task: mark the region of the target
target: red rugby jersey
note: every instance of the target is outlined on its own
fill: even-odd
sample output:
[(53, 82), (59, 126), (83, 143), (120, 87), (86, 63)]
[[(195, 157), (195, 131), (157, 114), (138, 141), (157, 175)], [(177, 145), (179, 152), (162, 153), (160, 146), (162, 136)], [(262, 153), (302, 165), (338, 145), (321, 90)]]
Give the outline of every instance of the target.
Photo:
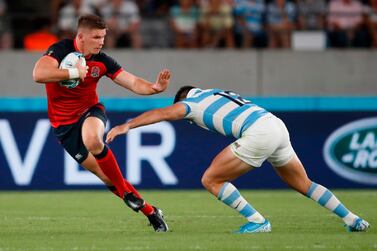
[[(59, 84), (59, 82), (49, 83), (45, 83), (48, 102), (48, 115), (51, 125), (55, 128), (61, 125), (66, 125), (74, 123), (79, 119), (82, 114), (86, 112), (89, 108), (98, 103), (98, 96), (96, 90), (97, 84), (100, 78), (105, 75), (113, 80), (122, 70), (122, 67), (112, 58), (102, 52), (99, 53), (86, 58), (86, 63), (89, 68), (88, 73), (83, 82), (80, 83), (77, 87), (70, 89)], [(44, 55), (55, 58), (60, 64), (66, 55), (70, 53), (78, 50), (74, 40), (68, 39), (64, 39), (51, 46)]]

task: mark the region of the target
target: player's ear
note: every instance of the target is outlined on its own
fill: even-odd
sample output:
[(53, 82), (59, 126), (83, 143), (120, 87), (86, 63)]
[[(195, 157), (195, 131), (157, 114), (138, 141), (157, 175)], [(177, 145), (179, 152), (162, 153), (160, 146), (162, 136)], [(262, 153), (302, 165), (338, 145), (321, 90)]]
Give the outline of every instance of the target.
[(84, 36), (84, 35), (81, 29), (79, 29), (77, 33), (77, 38), (80, 40), (82, 40)]

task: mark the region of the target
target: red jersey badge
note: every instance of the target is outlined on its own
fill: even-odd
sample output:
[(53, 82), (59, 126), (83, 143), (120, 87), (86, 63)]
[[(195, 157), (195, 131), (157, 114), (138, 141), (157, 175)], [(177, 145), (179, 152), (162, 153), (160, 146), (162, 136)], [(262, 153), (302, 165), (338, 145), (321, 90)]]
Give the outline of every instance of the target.
[(96, 78), (98, 78), (100, 75), (100, 68), (97, 66), (93, 66), (91, 69), (91, 74), (90, 72), (91, 77)]

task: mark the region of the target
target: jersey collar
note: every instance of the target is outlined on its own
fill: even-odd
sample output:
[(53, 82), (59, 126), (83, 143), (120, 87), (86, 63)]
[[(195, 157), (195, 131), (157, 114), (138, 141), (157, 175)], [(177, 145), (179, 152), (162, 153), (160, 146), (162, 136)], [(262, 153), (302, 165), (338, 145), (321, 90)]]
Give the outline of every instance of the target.
[(187, 95), (186, 98), (189, 98), (201, 91), (203, 91), (199, 88), (194, 88), (190, 90)]

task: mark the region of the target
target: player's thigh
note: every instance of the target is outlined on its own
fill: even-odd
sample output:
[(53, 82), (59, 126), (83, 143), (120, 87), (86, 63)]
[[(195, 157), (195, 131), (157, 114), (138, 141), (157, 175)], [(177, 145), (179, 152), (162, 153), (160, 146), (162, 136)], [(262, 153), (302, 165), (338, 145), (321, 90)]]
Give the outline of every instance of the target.
[(211, 181), (218, 182), (230, 181), (235, 179), (244, 174), (252, 169), (250, 165), (235, 156), (231, 149), (231, 146), (228, 146), (219, 153), (213, 160), (211, 164), (208, 169), (204, 172), (203, 178), (208, 179)]
[(105, 129), (105, 126), (102, 120), (96, 117), (87, 117), (83, 123), (82, 128), (82, 137), (83, 141), (86, 146), (92, 144), (100, 142), (102, 142)]
[(306, 171), (305, 171), (304, 167), (299, 159), (296, 154), (295, 154), (293, 158), (283, 165), (278, 167), (274, 167), (274, 168), (276, 172), (281, 178), (284, 182), (285, 182), (291, 187), (297, 191), (303, 194), (306, 194), (311, 184), (311, 182), (307, 175)]
[(290, 139), (289, 133), (285, 125), (278, 117), (275, 121), (276, 126), (279, 130), (280, 143), (276, 150), (269, 156), (268, 160), (274, 168), (279, 176), (291, 187), (297, 191), (305, 194), (310, 185), (310, 181), (307, 176), (305, 169), (301, 162), (297, 156), (291, 144)]
[(89, 109), (83, 117), (83, 119), (81, 131), (83, 141), (86, 146), (92, 146), (96, 144), (102, 144), (103, 140), (103, 137), (107, 120), (106, 114), (102, 104), (97, 104)]
[(54, 128), (54, 133), (57, 138), (62, 146), (66, 151), (73, 158), (80, 164), (86, 159), (88, 155), (88, 151), (84, 144), (82, 140), (81, 131), (81, 125), (80, 120), (79, 122), (69, 125), (59, 126), (58, 128)]

